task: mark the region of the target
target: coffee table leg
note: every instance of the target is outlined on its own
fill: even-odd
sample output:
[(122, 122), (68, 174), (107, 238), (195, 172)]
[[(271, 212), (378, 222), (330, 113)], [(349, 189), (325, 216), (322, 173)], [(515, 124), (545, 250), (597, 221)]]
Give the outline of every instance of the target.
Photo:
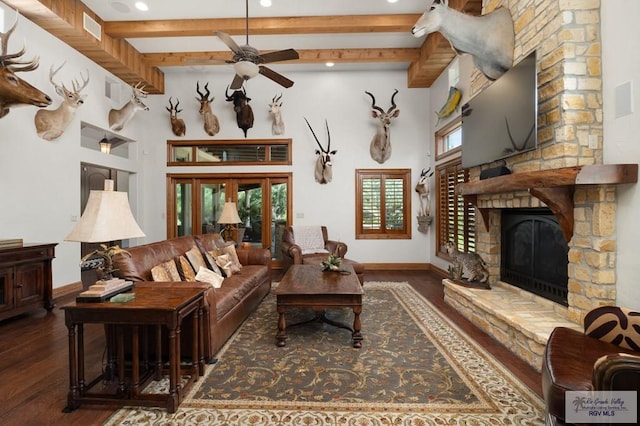
[(278, 331), (276, 336), (277, 342), (277, 347), (284, 347), (286, 344), (287, 335), (286, 330), (286, 322), (284, 313), (285, 309), (282, 307), (278, 306), (277, 309), (279, 315), (278, 326)]
[(362, 310), (362, 306), (354, 306), (353, 308), (354, 316), (353, 331), (352, 335), (353, 345), (354, 348), (362, 348), (362, 342), (363, 338), (361, 332), (360, 333), (361, 328), (360, 315)]

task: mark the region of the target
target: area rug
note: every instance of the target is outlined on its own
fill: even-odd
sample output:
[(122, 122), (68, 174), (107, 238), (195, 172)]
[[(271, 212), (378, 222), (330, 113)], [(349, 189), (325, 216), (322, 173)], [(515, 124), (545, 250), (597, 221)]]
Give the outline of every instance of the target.
[[(286, 347), (277, 347), (275, 338), (277, 319), (274, 293), (270, 293), (219, 353), (218, 363), (208, 366), (204, 375), (189, 392), (176, 413), (170, 414), (160, 408), (125, 407), (107, 419), (106, 425), (363, 425), (543, 425), (543, 401), (461, 330), (440, 314), (437, 309), (405, 282), (365, 282), (362, 316), (363, 347), (359, 349), (352, 348), (350, 331), (319, 322), (312, 322), (289, 329)], [(348, 324), (354, 320), (350, 309), (328, 311), (329, 319)], [(288, 325), (314, 317), (313, 313), (300, 310), (287, 315)]]

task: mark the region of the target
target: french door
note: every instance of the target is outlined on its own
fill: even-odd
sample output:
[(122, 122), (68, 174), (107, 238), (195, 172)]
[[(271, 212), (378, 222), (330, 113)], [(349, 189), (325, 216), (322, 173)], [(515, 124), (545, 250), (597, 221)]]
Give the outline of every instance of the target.
[(179, 236), (212, 233), (221, 233), (224, 227), (218, 220), (226, 201), (235, 202), (241, 222), (233, 231), (232, 238), (239, 245), (270, 248), (275, 267), (281, 258), (281, 238), (283, 229), (288, 223), (292, 211), (291, 192), (292, 177), (290, 173), (268, 173), (266, 174), (186, 174), (182, 175), (172, 174), (168, 175), (167, 218), (167, 237), (171, 238)]

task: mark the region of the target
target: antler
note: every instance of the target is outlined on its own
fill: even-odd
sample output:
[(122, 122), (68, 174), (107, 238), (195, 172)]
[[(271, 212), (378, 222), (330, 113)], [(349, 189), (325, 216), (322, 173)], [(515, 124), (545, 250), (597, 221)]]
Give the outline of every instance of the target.
[(49, 78), (51, 83), (57, 91), (61, 89), (67, 90), (66, 89), (66, 88), (62, 82), (62, 87), (53, 80), (54, 77), (57, 73), (66, 63), (66, 61), (64, 61), (59, 67), (54, 70), (52, 65), (50, 68), (49, 74)]
[(369, 95), (372, 99), (372, 109), (374, 109), (380, 112), (380, 113), (384, 113), (384, 110), (381, 108), (375, 105), (375, 98), (373, 94), (367, 91), (364, 92)]
[(10, 37), (17, 25), (19, 15), (16, 11), (16, 17), (14, 23), (10, 29), (5, 32), (0, 32), (0, 44), (2, 53), (0, 55), (0, 66), (5, 67), (14, 72), (35, 70), (39, 64), (39, 57), (34, 57), (31, 61), (23, 62), (16, 59), (21, 57), (25, 52), (26, 48), (24, 45), (20, 51), (12, 54), (7, 54), (8, 46), (8, 42)]
[(146, 87), (141, 80), (134, 86), (132, 86), (133, 91), (133, 95), (136, 97), (141, 97), (146, 98), (147, 96), (147, 92), (143, 90)]
[(84, 77), (81, 72), (80, 74), (83, 80), (81, 85), (79, 85), (77, 80), (75, 78), (72, 82), (72, 84), (74, 91), (74, 92), (78, 93), (85, 88), (88, 84), (90, 79), (89, 72), (87, 69), (87, 75), (86, 80)]
[[(304, 119), (312, 133), (316, 142), (318, 145), (321, 151), (323, 152), (328, 152), (328, 150), (326, 151), (324, 149), (320, 143), (314, 131), (305, 116)], [(327, 131), (328, 129), (328, 123), (327, 125)]]
[(395, 89), (395, 90), (391, 98), (391, 102), (392, 106), (388, 109), (387, 113), (389, 113), (395, 109), (397, 107), (394, 101), (394, 99), (397, 93), (398, 93), (398, 89)]

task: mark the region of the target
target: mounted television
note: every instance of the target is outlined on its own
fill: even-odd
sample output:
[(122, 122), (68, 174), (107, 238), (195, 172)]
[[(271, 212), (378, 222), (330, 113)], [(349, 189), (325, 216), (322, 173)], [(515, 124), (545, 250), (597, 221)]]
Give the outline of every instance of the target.
[(533, 52), (462, 106), (462, 167), (467, 168), (484, 164), (535, 149), (537, 145), (537, 85), (536, 56)]

